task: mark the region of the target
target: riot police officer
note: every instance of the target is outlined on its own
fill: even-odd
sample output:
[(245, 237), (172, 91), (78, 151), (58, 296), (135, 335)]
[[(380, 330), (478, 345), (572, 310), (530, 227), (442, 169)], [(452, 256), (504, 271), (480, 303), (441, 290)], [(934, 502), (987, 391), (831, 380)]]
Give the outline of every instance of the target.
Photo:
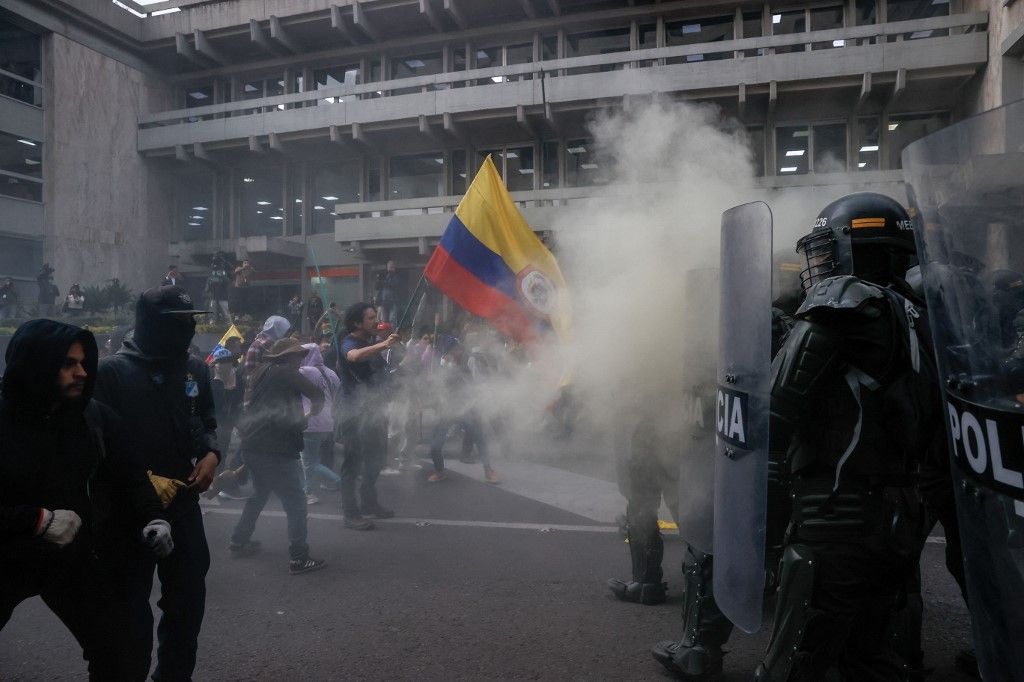
[(921, 309), (902, 277), (917, 260), (910, 217), (897, 201), (879, 194), (858, 192), (831, 203), (818, 216), (810, 233), (798, 241), (797, 250), (807, 259), (801, 277), (807, 297), (796, 313), (794, 327), (771, 366), (771, 426), (793, 433), (784, 466), (792, 482), (792, 509), (783, 557), (773, 634), (757, 673), (758, 680), (822, 680), (833, 666), (845, 680), (899, 680), (905, 675), (905, 665), (889, 644), (888, 625), (919, 549), (923, 514), (911, 473), (939, 425), (940, 410), (934, 364), (922, 341)]

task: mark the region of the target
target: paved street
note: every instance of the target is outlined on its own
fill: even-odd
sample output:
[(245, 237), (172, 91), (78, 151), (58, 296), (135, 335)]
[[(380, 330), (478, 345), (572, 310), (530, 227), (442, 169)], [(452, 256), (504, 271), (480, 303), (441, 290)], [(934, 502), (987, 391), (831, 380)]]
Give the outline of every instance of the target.
[[(331, 566), (317, 574), (288, 576), (284, 517), (274, 500), (255, 533), (265, 547), (260, 555), (240, 560), (227, 556), (227, 537), (243, 503), (230, 501), (204, 508), (213, 559), (206, 618), (200, 644), (199, 680), (286, 680), (539, 679), (543, 680), (670, 679), (647, 653), (653, 642), (680, 634), (681, 544), (674, 536), (668, 541), (665, 562), (671, 597), (668, 605), (649, 607), (619, 603), (611, 599), (603, 583), (608, 576), (628, 577), (628, 552), (611, 521), (624, 505), (612, 483), (565, 469), (593, 472), (568, 460), (554, 465), (498, 459), (495, 464), (505, 483), (498, 487), (482, 482), (482, 467), (452, 461), (449, 479), (431, 485), (424, 471), (380, 478), (381, 500), (399, 514), (370, 533), (342, 528), (337, 493), (323, 493), (321, 503), (310, 508), (310, 542), (315, 556), (327, 559)], [(0, 680), (84, 680), (84, 665), (72, 639), (37, 598), (22, 605), (0, 637)], [(952, 667), (952, 656), (968, 639), (968, 620), (954, 584), (944, 571), (941, 538), (928, 544), (924, 554), (926, 663), (936, 669), (929, 682), (964, 680)], [(734, 636), (726, 662), (729, 680), (748, 680), (768, 633), (754, 636)]]

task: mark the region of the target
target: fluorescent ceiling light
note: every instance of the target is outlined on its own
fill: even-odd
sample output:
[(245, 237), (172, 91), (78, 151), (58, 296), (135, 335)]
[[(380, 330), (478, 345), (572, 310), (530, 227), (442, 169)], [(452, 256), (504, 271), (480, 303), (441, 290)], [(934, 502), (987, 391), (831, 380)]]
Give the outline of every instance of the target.
[(331, 213), (330, 211), (330, 215), (335, 216), (339, 215), (337, 213), (332, 211)]
[(302, 203), (302, 200), (297, 198), (296, 200), (295, 198), (295, 203)]
[(501, 83), (505, 80), (503, 76), (493, 76), (495, 77), (491, 77), (492, 82), (497, 83)]
[(410, 60), (405, 60), (405, 64), (411, 69), (417, 69), (422, 68), (426, 65), (422, 60), (416, 59), (408, 59)]
[(193, 210), (200, 211), (207, 211), (208, 209), (207, 207), (199, 206), (195, 206), (194, 205)]
[(37, 143), (33, 141), (22, 138), (19, 138), (17, 141), (23, 144), (34, 147), (37, 146)]
[(283, 88), (285, 84), (283, 80), (280, 80), (276, 83), (279, 83), (277, 84)]
[(858, 164), (858, 168), (864, 168), (867, 164), (867, 162), (859, 162)]
[(568, 147), (566, 151), (571, 154), (581, 154), (586, 153), (586, 148), (583, 146), (575, 146), (571, 147)]
[(534, 169), (532, 168), (521, 168), (517, 171), (522, 175), (533, 175), (534, 173)]
[(702, 54), (696, 54), (692, 55), (686, 55), (686, 62), (694, 62), (703, 61), (704, 59)]
[(257, 92), (258, 89), (252, 84), (250, 83), (246, 83), (243, 89), (246, 92)]
[(888, 130), (890, 131), (894, 131), (898, 128), (899, 124), (900, 123), (889, 123), (888, 126)]
[(272, 203), (268, 201), (262, 201), (262, 200), (257, 202), (257, 205), (264, 206), (270, 205)]
[(878, 145), (866, 145), (861, 147), (859, 151), (863, 153), (864, 152), (876, 152), (880, 149)]
[(263, 214), (263, 211), (259, 210), (257, 210), (256, 213), (259, 214)]
[(208, 98), (208, 95), (200, 91), (189, 92), (189, 97), (200, 100)]
[(200, 215), (194, 215), (189, 217), (191, 218), (189, 219), (196, 220), (203, 220), (204, 218), (204, 216)]
[(543, 187), (547, 188), (550, 187), (550, 182), (544, 182), (543, 185)]
[(594, 163), (584, 163), (580, 165), (582, 169), (589, 170), (597, 169), (598, 168), (598, 164)]
[(377, 95), (381, 96), (383, 95), (383, 91), (381, 90), (379, 90), (375, 92)]
[(323, 99), (323, 101), (327, 103), (331, 103), (331, 104), (335, 103), (335, 98), (333, 97), (328, 97)]
[(24, 160), (26, 165), (40, 165), (41, 162), (37, 160), (26, 158)]
[(285, 105), (283, 104), (278, 104), (277, 107), (279, 110), (283, 110), (285, 109)]
[(798, 169), (798, 167), (792, 166), (788, 167), (784, 167), (780, 168), (780, 172), (785, 173), (796, 172)]
[(146, 14), (137, 11), (125, 5), (117, 0), (113, 0), (113, 4), (114, 4), (129, 12), (138, 18), (146, 18)]
[(189, 226), (200, 226), (200, 223), (190, 222), (186, 224)]
[(786, 157), (798, 157), (803, 156), (806, 150), (800, 149), (802, 150), (790, 150), (786, 151)]
[(910, 39), (918, 39), (930, 37), (932, 34), (932, 30), (926, 30), (922, 31), (916, 31), (910, 34)]
[(772, 16), (772, 20), (773, 24), (777, 24), (781, 23), (782, 19), (782, 15), (780, 14), (773, 14)]
[(440, 165), (443, 165), (443, 158), (433, 158), (434, 162)]
[(314, 210), (325, 210), (325, 207), (320, 205), (315, 205), (314, 208)]
[(513, 151), (509, 151), (505, 153), (505, 157), (508, 158), (518, 158), (518, 153)]
[(322, 198), (326, 201), (327, 201), (331, 202), (339, 200), (337, 196), (330, 195), (322, 196)]
[(482, 50), (478, 50), (476, 54), (477, 58), (480, 59), (490, 59), (490, 56), (486, 51)]
[(463, 172), (458, 174), (460, 178), (461, 178), (465, 179), (467, 176), (465, 172)]
[(795, 131), (791, 136), (795, 138), (800, 137), (808, 137), (808, 131), (805, 129)]
[(701, 26), (698, 22), (697, 24), (687, 24), (682, 26), (681, 30), (681, 34), (685, 35), (688, 34), (699, 33), (701, 30)]
[(243, 178), (243, 180), (244, 183), (251, 183), (255, 181), (254, 178), (248, 177)]
[(150, 16), (158, 16), (178, 12), (180, 11), (180, 8), (174, 7), (176, 8), (172, 8), (152, 11)]
[(275, 220), (283, 220), (283, 217), (279, 216), (270, 216), (270, 219)]
[(833, 40), (831, 45), (835, 48), (845, 47), (845, 40), (841, 39), (837, 39), (839, 40)]

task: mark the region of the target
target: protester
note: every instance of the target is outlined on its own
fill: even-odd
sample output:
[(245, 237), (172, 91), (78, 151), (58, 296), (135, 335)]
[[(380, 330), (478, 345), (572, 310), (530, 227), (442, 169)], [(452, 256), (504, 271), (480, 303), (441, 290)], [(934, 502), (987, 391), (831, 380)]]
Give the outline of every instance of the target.
[(11, 319), (17, 316), (19, 301), (19, 297), (17, 289), (13, 280), (9, 276), (0, 287), (0, 319)]
[(36, 277), (38, 292), (39, 315), (43, 317), (52, 317), (54, 310), (54, 305), (55, 301), (59, 296), (59, 290), (52, 280), (54, 269), (49, 263), (44, 263), (40, 272)]
[(123, 420), (129, 449), (143, 456), (145, 468), (164, 481), (169, 490), (165, 504), (167, 517), (173, 525), (174, 553), (158, 562), (143, 556), (134, 557), (121, 568), (122, 589), (135, 597), (140, 605), (121, 635), (139, 650), (138, 670), (149, 670), (154, 617), (148, 601), (156, 568), (162, 585), (159, 605), (163, 613), (158, 628), (157, 664), (152, 678), (159, 680), (186, 680), (192, 677), (205, 606), (206, 579), (210, 558), (197, 494), (209, 488), (220, 459), (211, 386), (205, 362), (187, 356), (196, 325), (194, 315), (207, 312), (196, 309), (189, 295), (179, 287), (165, 286), (144, 291), (136, 304), (134, 333), (115, 355), (104, 359), (99, 368), (95, 397), (113, 408)]
[(168, 266), (168, 271), (162, 282), (162, 286), (175, 286), (179, 287), (183, 286), (183, 281), (178, 269), (178, 266), (173, 264)]
[(313, 293), (310, 297), (306, 305), (306, 314), (310, 327), (310, 334), (315, 336), (319, 331), (319, 325), (324, 312), (324, 306), (323, 301), (318, 294)]
[(340, 379), (334, 371), (326, 367), (318, 345), (310, 343), (302, 346), (307, 351), (300, 368), (300, 373), (321, 390), (325, 401), (322, 409), (318, 412), (312, 412), (312, 404), (309, 398), (303, 397), (303, 410), (310, 415), (307, 426), (303, 434), (303, 444), (301, 459), (305, 477), (305, 492), (308, 506), (320, 502), (312, 490), (314, 475), (319, 475), (327, 480), (329, 490), (338, 490), (341, 479), (339, 475), (321, 463), (321, 452), (326, 442), (333, 443), (335, 425), (333, 411), (340, 388)]
[[(325, 561), (310, 557), (307, 541), (307, 515), (302, 471), (298, 459), (303, 446), (303, 432), (310, 415), (319, 415), (325, 406), (324, 393), (300, 373), (298, 369), (309, 351), (294, 339), (284, 339), (276, 342), (265, 355), (265, 361), (249, 376), (250, 396), (241, 428), (242, 444), (246, 454), (246, 466), (251, 469), (255, 492), (247, 501), (241, 517), (232, 534), (229, 550), (236, 557), (251, 555), (259, 550), (259, 543), (251, 539), (258, 518), (272, 491), (279, 498), (286, 513), (290, 560), (289, 572), (294, 575), (318, 570), (326, 565)], [(303, 396), (311, 402), (308, 414), (303, 410)]]
[(229, 290), (230, 280), (228, 274), (229, 264), (225, 255), (221, 252), (217, 252), (214, 256), (211, 263), (211, 272), (206, 283), (206, 291), (215, 322), (224, 321), (230, 324), (231, 316), (229, 302)]
[(239, 313), (246, 314), (252, 314), (249, 303), (248, 296), (251, 280), (256, 270), (248, 259), (243, 259), (240, 265), (234, 268), (232, 275), (233, 279), (231, 308)]
[(64, 303), (64, 313), (69, 316), (74, 316), (81, 315), (83, 311), (85, 302), (85, 298), (79, 284), (75, 283), (70, 288)]
[(263, 356), (275, 342), (286, 337), (291, 327), (287, 319), (277, 315), (268, 317), (263, 326), (263, 330), (258, 334), (251, 344), (245, 355), (245, 365), (246, 371), (251, 373), (262, 361)]
[(231, 336), (226, 342), (225, 348), (214, 353), (212, 368), (213, 369), (212, 386), (218, 426), (218, 440), (222, 453), (228, 454), (233, 432), (241, 414), (243, 390), (243, 380), (240, 374), (239, 363), (240, 339)]
[(90, 680), (143, 680), (148, 671), (133, 670), (130, 663), (144, 652), (123, 649), (129, 642), (116, 636), (128, 607), (126, 597), (111, 598), (111, 586), (103, 581), (97, 554), (106, 562), (137, 546), (142, 553), (166, 557), (173, 548), (171, 528), (137, 455), (122, 439), (119, 420), (109, 408), (91, 399), (97, 374), (98, 349), (92, 333), (73, 326), (48, 320), (33, 320), (20, 326), (8, 345), (0, 406), (0, 552), (0, 630), (8, 621), (17, 604), (38, 595), (75, 636), (88, 663)]
[[(376, 364), (374, 360), (383, 352), (399, 342), (399, 336), (392, 334), (384, 341), (373, 343), (376, 334), (377, 318), (375, 307), (361, 301), (346, 309), (344, 320), (348, 333), (341, 343), (341, 378), (345, 407), (342, 425), (342, 439), (344, 443), (344, 458), (341, 471), (343, 522), (346, 527), (357, 530), (371, 530), (375, 525), (364, 517), (391, 518), (394, 512), (381, 506), (377, 498), (376, 482), (385, 460), (386, 440), (384, 416), (375, 385)], [(355, 495), (358, 480), (360, 496)]]
[[(301, 328), (302, 316), (302, 311), (304, 307), (300, 294), (296, 294), (289, 300), (288, 307), (288, 313), (287, 317), (290, 323), (292, 328), (297, 329)], [(315, 335), (315, 330), (311, 330), (311, 334)]]

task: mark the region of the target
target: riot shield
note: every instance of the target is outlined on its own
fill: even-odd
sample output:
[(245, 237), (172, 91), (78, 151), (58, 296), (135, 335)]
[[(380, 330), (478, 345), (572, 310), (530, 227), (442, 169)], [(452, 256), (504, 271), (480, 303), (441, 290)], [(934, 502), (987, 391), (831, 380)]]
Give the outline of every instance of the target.
[(1024, 100), (945, 128), (912, 144), (902, 153), (930, 321), (944, 399), (944, 412), (958, 512), (975, 645), (983, 680), (1024, 681), (1024, 274)]
[(714, 591), (721, 611), (737, 626), (749, 634), (760, 629), (763, 594), (765, 582), (765, 547), (769, 430), (769, 379), (771, 355), (772, 215), (766, 203), (754, 202), (729, 209), (723, 214), (721, 229), (719, 343), (716, 407), (716, 433), (714, 528), (713, 539), (715, 560)]
[(682, 421), (680, 432), (678, 509), (677, 520), (680, 537), (690, 545), (707, 554), (713, 554), (713, 539), (715, 436), (716, 360), (718, 344), (719, 271), (717, 267), (689, 270), (684, 276), (683, 327), (685, 331), (685, 344), (683, 356)]

